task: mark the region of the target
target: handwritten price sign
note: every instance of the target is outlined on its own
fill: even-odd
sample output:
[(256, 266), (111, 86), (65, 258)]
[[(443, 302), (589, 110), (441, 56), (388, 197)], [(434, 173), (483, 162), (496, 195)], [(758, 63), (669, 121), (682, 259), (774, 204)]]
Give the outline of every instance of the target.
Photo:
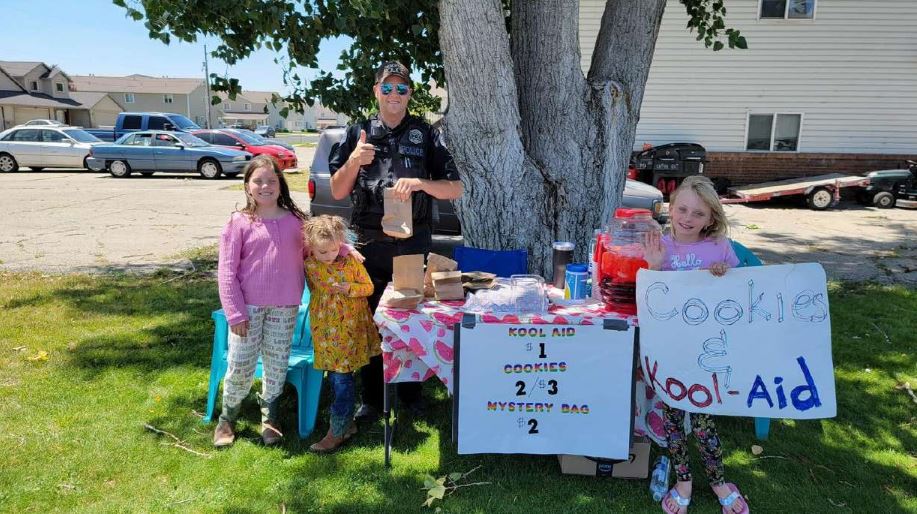
[(458, 331), (456, 346), (456, 427), (459, 453), (575, 454), (615, 459), (628, 458), (632, 416), (634, 329), (622, 322), (614, 329), (593, 325), (527, 325), (485, 324), (465, 325)]

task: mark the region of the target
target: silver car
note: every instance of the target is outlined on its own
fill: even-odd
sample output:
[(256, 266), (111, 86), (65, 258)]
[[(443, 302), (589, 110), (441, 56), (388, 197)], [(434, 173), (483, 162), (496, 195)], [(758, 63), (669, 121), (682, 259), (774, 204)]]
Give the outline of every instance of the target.
[(27, 122), (22, 125), (25, 126), (53, 126), (58, 127), (67, 125), (57, 120), (43, 119), (35, 119)]
[[(344, 128), (325, 129), (320, 135), (310, 170), (309, 191), (311, 200), (310, 209), (313, 215), (327, 214), (340, 216), (349, 220), (352, 207), (350, 199), (336, 200), (330, 194), (330, 173), (328, 164), (331, 153), (336, 150), (346, 132)], [(656, 187), (627, 178), (621, 207), (649, 209), (660, 223), (664, 223), (663, 202), (663, 195)], [(443, 234), (456, 234), (461, 232), (460, 224), (450, 201), (438, 200), (434, 202), (434, 233)]]
[(0, 134), (0, 172), (15, 172), (22, 166), (37, 171), (47, 168), (87, 168), (96, 171), (102, 168), (92, 166), (87, 160), (93, 146), (104, 143), (101, 140), (79, 128), (64, 126), (57, 127), (47, 126), (17, 126)]

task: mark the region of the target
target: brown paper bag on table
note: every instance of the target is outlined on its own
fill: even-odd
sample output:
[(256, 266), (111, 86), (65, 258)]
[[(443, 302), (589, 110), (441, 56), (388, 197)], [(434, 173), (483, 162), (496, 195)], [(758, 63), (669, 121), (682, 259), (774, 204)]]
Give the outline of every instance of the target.
[(449, 271), (445, 272), (435, 272), (431, 274), (433, 282), (436, 300), (460, 300), (464, 299), (464, 291), (462, 285), (462, 273), (459, 271)]
[(431, 298), (435, 293), (433, 283), (432, 273), (437, 272), (454, 271), (458, 269), (458, 263), (452, 259), (433, 253), (429, 253), (427, 257), (427, 267), (424, 279), (424, 295)]
[(410, 309), (415, 307), (423, 298), (424, 258), (422, 254), (413, 255), (397, 256), (393, 258), (393, 288), (385, 292), (380, 300), (380, 304), (386, 307)]
[(404, 239), (413, 236), (413, 226), (412, 222), (413, 216), (412, 200), (402, 201), (396, 198), (394, 194), (394, 188), (386, 188), (383, 193), (384, 207), (384, 214), (382, 220), (382, 224), (383, 232), (391, 237)]

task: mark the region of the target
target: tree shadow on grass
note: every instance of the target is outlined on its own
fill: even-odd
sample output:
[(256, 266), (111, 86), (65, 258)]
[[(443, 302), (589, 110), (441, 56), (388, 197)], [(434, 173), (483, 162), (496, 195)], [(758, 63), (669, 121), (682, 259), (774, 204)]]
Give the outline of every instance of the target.
[[(108, 368), (132, 368), (143, 373), (157, 373), (173, 367), (190, 365), (202, 368), (209, 366), (213, 326), (210, 316), (213, 309), (220, 307), (214, 282), (205, 280), (170, 280), (157, 277), (144, 278), (115, 276), (111, 277), (96, 277), (91, 281), (66, 281), (59, 287), (43, 290), (31, 296), (8, 301), (2, 308), (6, 310), (20, 309), (57, 308), (61, 303), (61, 318), (71, 317), (75, 323), (85, 322), (94, 324), (92, 331), (99, 335), (69, 335), (75, 346), (69, 353), (72, 365), (94, 375)], [(110, 326), (99, 329), (108, 319)]]

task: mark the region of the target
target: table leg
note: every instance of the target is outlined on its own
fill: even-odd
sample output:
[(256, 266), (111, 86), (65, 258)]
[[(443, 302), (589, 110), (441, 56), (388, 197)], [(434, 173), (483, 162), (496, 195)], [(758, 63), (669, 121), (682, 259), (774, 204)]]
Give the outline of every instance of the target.
[(397, 394), (393, 394), (392, 388), (395, 387), (395, 384), (384, 383), (383, 392), (383, 405), (384, 433), (384, 464), (386, 468), (391, 468), (391, 450), (394, 426), (391, 420), (392, 403), (397, 403)]

